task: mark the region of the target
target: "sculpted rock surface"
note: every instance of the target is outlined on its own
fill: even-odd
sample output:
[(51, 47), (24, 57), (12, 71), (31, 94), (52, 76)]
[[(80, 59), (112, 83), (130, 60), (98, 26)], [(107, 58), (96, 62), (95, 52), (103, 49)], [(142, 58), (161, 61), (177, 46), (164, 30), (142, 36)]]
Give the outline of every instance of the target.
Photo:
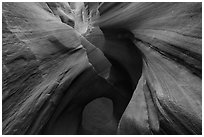
[(202, 3), (108, 3), (104, 2), (86, 3), (59, 2), (35, 3), (2, 3), (2, 10), (2, 130), (3, 134), (109, 134), (202, 134)]
[[(42, 127), (38, 126), (46, 123), (59, 101), (74, 79), (83, 72), (90, 71), (92, 75), (97, 75), (91, 63), (95, 61), (94, 66), (101, 63), (104, 64), (102, 68), (95, 67), (97, 72), (99, 70), (101, 74), (104, 69), (108, 70), (108, 62), (103, 55), (103, 53), (99, 51), (82, 37), (79, 36), (76, 31), (69, 26), (64, 24), (53, 15), (40, 8), (43, 3), (4, 3), (3, 28), (3, 83), (3, 130), (4, 134), (15, 134), (38, 133)], [(76, 93), (69, 92), (70, 100), (66, 100), (69, 102)]]

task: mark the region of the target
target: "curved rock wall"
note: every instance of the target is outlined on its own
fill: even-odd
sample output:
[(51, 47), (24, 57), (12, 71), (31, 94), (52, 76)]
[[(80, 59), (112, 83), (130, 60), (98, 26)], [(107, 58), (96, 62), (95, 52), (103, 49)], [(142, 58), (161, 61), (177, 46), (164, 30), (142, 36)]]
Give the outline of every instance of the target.
[(96, 3), (24, 3), (2, 3), (2, 26), (2, 95), (2, 130), (3, 134), (202, 134), (202, 28), (202, 3)]
[(120, 121), (118, 133), (121, 134), (171, 134), (201, 134), (202, 106), (201, 100), (202, 92), (201, 84), (202, 70), (202, 7), (201, 3), (105, 3), (101, 8), (101, 18), (95, 22), (103, 29), (116, 29), (123, 28), (128, 30), (133, 33), (135, 37), (133, 41), (137, 47), (141, 50), (144, 55), (143, 58), (143, 72), (142, 77), (133, 95), (133, 96)]

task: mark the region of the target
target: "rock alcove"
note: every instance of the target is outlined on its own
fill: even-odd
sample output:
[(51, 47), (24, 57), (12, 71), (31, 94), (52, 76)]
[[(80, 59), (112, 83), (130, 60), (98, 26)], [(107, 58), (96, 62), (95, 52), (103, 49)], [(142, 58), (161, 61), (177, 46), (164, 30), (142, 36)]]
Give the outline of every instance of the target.
[(2, 2), (2, 130), (3, 134), (59, 134), (94, 134), (98, 135), (104, 134), (202, 134), (202, 10), (202, 3), (179, 3), (111, 2), (54, 2), (12, 3)]

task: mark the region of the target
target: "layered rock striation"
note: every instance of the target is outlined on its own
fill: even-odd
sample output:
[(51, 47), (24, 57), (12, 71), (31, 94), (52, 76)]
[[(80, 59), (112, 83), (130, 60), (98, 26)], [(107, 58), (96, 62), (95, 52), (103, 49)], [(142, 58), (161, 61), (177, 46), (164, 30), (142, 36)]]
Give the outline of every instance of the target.
[(202, 3), (108, 3), (104, 2), (86, 3), (58, 2), (38, 3), (11, 3), (3, 2), (2, 7), (2, 130), (3, 134), (58, 134), (169, 134), (202, 134)]

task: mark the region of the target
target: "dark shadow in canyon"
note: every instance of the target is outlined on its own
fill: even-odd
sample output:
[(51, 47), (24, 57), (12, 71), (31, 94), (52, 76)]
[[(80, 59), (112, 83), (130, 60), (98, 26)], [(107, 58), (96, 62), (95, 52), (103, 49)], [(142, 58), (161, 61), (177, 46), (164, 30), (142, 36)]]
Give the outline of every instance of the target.
[[(64, 95), (57, 107), (54, 113), (47, 124), (42, 130), (41, 134), (116, 134), (117, 129), (117, 125), (122, 115), (130, 100), (140, 78), (142, 73), (142, 54), (132, 41), (134, 39), (134, 35), (128, 31), (123, 29), (117, 29), (101, 28), (105, 38), (105, 42), (104, 46), (100, 48), (101, 50), (112, 65), (110, 69), (109, 77), (107, 80), (101, 77), (96, 74), (93, 69), (88, 69), (75, 79), (68, 90), (74, 93), (75, 91), (79, 92), (70, 100), (70, 94)], [(83, 114), (83, 113), (88, 112), (96, 116), (100, 120), (105, 120), (104, 117), (110, 118), (109, 121), (113, 121), (109, 128), (105, 128), (106, 124), (99, 126), (101, 127), (100, 131), (89, 131), (82, 126), (87, 124), (81, 124), (87, 121), (94, 126), (94, 117), (91, 117), (91, 115)], [(104, 108), (100, 108), (106, 113), (102, 113), (96, 110), (97, 106), (102, 101), (101, 96), (106, 98), (103, 102), (110, 105), (110, 99), (112, 102), (112, 107), (105, 105), (100, 105)], [(92, 107), (86, 107), (87, 105), (92, 103)], [(97, 128), (99, 123), (95, 123)], [(102, 114), (105, 115), (107, 116), (102, 116)], [(81, 118), (83, 117), (85, 121)]]
[(118, 122), (120, 118), (130, 100), (140, 78), (142, 73), (142, 54), (138, 48), (136, 47), (132, 41), (134, 39), (134, 35), (130, 32), (128, 30), (117, 28), (118, 29), (102, 28), (101, 29), (105, 37), (105, 44), (102, 50), (107, 59), (109, 60), (112, 65), (110, 71), (110, 75), (108, 79), (117, 89), (117, 93), (110, 94), (109, 96), (113, 101), (114, 114)]

